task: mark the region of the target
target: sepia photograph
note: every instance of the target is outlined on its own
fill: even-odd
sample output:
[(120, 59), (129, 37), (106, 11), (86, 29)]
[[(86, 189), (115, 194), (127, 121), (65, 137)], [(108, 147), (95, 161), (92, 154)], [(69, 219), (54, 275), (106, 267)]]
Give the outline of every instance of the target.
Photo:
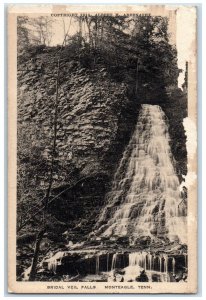
[(127, 6), (72, 6), (62, 5), (25, 6), (11, 5), (8, 11), (9, 51), (9, 185), (9, 292), (17, 293), (196, 293), (197, 287), (197, 136), (196, 21), (196, 6), (161, 5)]

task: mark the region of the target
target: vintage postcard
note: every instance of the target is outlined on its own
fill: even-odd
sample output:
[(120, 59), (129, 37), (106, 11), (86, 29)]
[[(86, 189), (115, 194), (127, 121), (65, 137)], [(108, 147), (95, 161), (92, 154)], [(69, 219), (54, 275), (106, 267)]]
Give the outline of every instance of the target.
[(197, 95), (197, 78), (196, 7), (187, 5), (91, 5), (9, 5), (8, 10), (8, 45), (9, 175), (8, 179), (9, 211), (8, 221), (9, 231), (9, 253), (8, 290), (12, 293), (90, 293), (94, 294), (189, 293), (197, 293)]

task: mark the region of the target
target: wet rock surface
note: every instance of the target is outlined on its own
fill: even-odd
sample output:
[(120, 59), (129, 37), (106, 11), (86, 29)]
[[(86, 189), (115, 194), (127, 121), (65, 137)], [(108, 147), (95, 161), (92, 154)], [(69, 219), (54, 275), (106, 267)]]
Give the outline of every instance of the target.
[[(129, 282), (134, 281), (141, 282), (176, 281), (180, 280), (185, 281), (187, 277), (187, 250), (182, 248), (182, 251), (175, 249), (167, 253), (160, 250), (149, 251), (132, 248), (117, 250), (100, 248), (93, 249), (91, 246), (91, 249), (77, 249), (58, 252), (54, 255), (50, 257), (46, 257), (41, 263), (42, 269), (39, 270), (39, 274), (50, 274), (50, 278), (55, 278), (61, 280), (67, 276), (67, 281), (72, 281), (74, 277), (78, 281), (110, 281)], [(170, 248), (174, 247), (174, 245), (170, 245)]]

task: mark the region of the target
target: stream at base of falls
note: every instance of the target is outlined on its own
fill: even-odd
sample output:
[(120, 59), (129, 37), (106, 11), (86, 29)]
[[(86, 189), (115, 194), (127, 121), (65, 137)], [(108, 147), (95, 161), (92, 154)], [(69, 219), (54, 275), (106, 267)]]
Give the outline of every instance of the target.
[(143, 251), (122, 250), (121, 252), (108, 252), (108, 250), (92, 249), (79, 250), (59, 251), (55, 255), (46, 258), (42, 261), (39, 273), (46, 278), (51, 278), (56, 281), (74, 281), (91, 282), (95, 281), (110, 282), (167, 282), (187, 281), (187, 254), (185, 253), (168, 254), (162, 253), (155, 253)]

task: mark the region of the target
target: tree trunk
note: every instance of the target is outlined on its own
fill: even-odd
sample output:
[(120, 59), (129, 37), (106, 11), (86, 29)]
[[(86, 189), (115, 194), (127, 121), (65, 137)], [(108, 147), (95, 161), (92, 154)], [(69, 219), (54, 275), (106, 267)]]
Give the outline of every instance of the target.
[(102, 16), (101, 21), (101, 32), (100, 36), (102, 37), (100, 37), (101, 43), (103, 42), (104, 28), (104, 19)]
[(39, 255), (41, 242), (44, 236), (45, 230), (41, 230), (38, 234), (36, 239), (36, 243), (34, 253), (31, 269), (31, 271), (29, 277), (29, 281), (35, 281), (37, 270), (38, 259)]
[(139, 69), (139, 61), (137, 58), (136, 69), (136, 77), (135, 92), (136, 97), (138, 93), (139, 81), (138, 83), (139, 78), (138, 77), (139, 73), (138, 75)]
[[(52, 157), (48, 187), (45, 198), (45, 201), (43, 210), (42, 223), (41, 228), (44, 228), (39, 231), (39, 232), (37, 236), (36, 241), (31, 270), (29, 277), (29, 281), (35, 281), (37, 270), (38, 261), (40, 249), (40, 246), (43, 238), (46, 231), (46, 220), (48, 208), (49, 199), (51, 192), (53, 182), (53, 178), (54, 166), (56, 154), (56, 150), (57, 128), (58, 115), (59, 95), (59, 84), (60, 66), (60, 62), (61, 52), (57, 62), (57, 66), (56, 87), (55, 107), (54, 120), (54, 133), (52, 149)], [(64, 40), (62, 44), (61, 51), (62, 51), (66, 39), (67, 33), (64, 38)]]
[(90, 48), (93, 47), (93, 40), (91, 35), (91, 31), (90, 24), (91, 26), (91, 21), (89, 21), (87, 17), (85, 19), (88, 30), (89, 40), (89, 46)]

